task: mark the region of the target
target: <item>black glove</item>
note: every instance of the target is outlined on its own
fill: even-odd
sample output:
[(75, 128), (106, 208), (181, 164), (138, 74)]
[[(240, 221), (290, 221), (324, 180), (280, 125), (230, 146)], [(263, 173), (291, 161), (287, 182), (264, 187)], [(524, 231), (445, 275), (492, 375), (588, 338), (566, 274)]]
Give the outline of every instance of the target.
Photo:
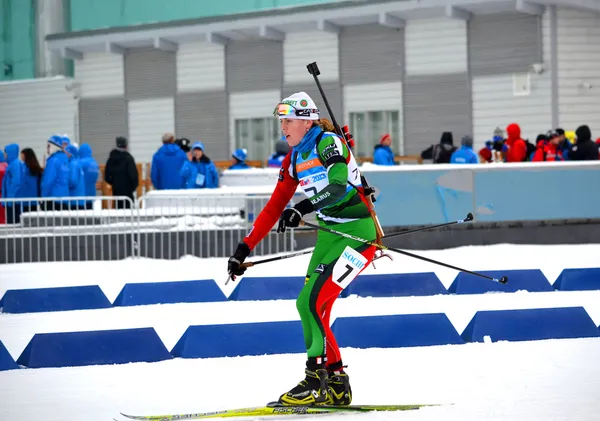
[(285, 232), (286, 227), (294, 228), (298, 227), (301, 220), (303, 216), (314, 211), (314, 206), (309, 199), (305, 199), (297, 204), (293, 207), (285, 209), (281, 215), (279, 221), (277, 232)]
[(242, 240), (238, 245), (238, 246), (234, 254), (229, 258), (228, 263), (228, 272), (233, 281), (236, 277), (244, 274), (246, 268), (241, 266), (244, 261), (248, 256), (251, 252), (249, 247)]

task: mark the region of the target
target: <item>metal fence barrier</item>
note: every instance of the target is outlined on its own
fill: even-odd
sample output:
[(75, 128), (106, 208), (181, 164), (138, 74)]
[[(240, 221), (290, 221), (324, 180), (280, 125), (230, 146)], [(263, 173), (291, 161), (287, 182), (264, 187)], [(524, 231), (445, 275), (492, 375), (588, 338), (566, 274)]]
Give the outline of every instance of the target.
[[(161, 194), (158, 198), (154, 196), (144, 196), (134, 202), (130, 198), (109, 196), (11, 199), (0, 199), (8, 222), (0, 227), (0, 263), (24, 263), (99, 260), (118, 260), (130, 257), (142, 257), (162, 259), (176, 259), (188, 255), (200, 257), (228, 257), (250, 229), (256, 217), (269, 199), (269, 195), (201, 195)], [(257, 256), (295, 250), (294, 230), (287, 230), (283, 235), (272, 230), (253, 252)]]

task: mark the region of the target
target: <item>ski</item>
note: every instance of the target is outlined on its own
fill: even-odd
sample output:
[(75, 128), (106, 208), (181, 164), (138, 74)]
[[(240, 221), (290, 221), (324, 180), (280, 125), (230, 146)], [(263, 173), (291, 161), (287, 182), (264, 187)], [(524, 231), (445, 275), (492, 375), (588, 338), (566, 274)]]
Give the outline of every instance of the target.
[(130, 415), (121, 413), (121, 415), (129, 419), (143, 421), (172, 421), (220, 418), (282, 416), (289, 415), (314, 415), (340, 413), (359, 413), (381, 411), (399, 411), (416, 410), (422, 407), (431, 406), (435, 405), (421, 404), (414, 404), (412, 405), (366, 405), (332, 406), (319, 405), (307, 406), (269, 406), (251, 407), (218, 411), (211, 412), (183, 414), (161, 415), (146, 415), (148, 416)]

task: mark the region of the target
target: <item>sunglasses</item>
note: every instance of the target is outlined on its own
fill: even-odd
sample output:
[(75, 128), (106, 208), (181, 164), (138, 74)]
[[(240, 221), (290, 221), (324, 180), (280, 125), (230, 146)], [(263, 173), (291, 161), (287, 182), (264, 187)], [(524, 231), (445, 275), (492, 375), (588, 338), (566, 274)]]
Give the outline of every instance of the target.
[(289, 104), (279, 103), (274, 111), (274, 115), (281, 117), (290, 116), (309, 117), (312, 113), (316, 114), (320, 113), (318, 109), (303, 109), (299, 110)]

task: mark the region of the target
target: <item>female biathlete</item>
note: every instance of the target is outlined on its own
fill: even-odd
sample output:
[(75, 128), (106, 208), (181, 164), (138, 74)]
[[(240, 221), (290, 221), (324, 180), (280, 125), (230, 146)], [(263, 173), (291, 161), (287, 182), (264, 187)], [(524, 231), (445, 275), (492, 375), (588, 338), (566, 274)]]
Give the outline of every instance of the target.
[[(252, 250), (267, 234), (279, 219), (277, 232), (283, 232), (288, 228), (298, 227), (304, 215), (315, 211), (319, 224), (371, 241), (377, 240), (376, 227), (362, 190), (361, 176), (354, 157), (344, 141), (334, 133), (320, 127), (331, 125), (320, 122), (319, 112), (313, 100), (305, 92), (299, 92), (283, 100), (275, 110), (281, 122), (281, 128), (291, 149), (283, 161), (275, 190), (251, 229), (228, 262), (228, 271), (232, 279), (244, 273), (245, 269), (242, 264)], [(350, 405), (352, 397), (349, 378), (345, 371), (340, 351), (330, 327), (330, 316), (333, 304), (340, 293), (374, 258), (377, 247), (319, 230), (316, 244), (306, 274), (305, 285), (298, 296), (296, 305), (300, 315), (307, 352), (306, 378), (289, 391), (280, 396), (279, 403), (286, 405)], [(297, 189), (299, 183), (307, 197), (292, 207), (285, 209)]]

